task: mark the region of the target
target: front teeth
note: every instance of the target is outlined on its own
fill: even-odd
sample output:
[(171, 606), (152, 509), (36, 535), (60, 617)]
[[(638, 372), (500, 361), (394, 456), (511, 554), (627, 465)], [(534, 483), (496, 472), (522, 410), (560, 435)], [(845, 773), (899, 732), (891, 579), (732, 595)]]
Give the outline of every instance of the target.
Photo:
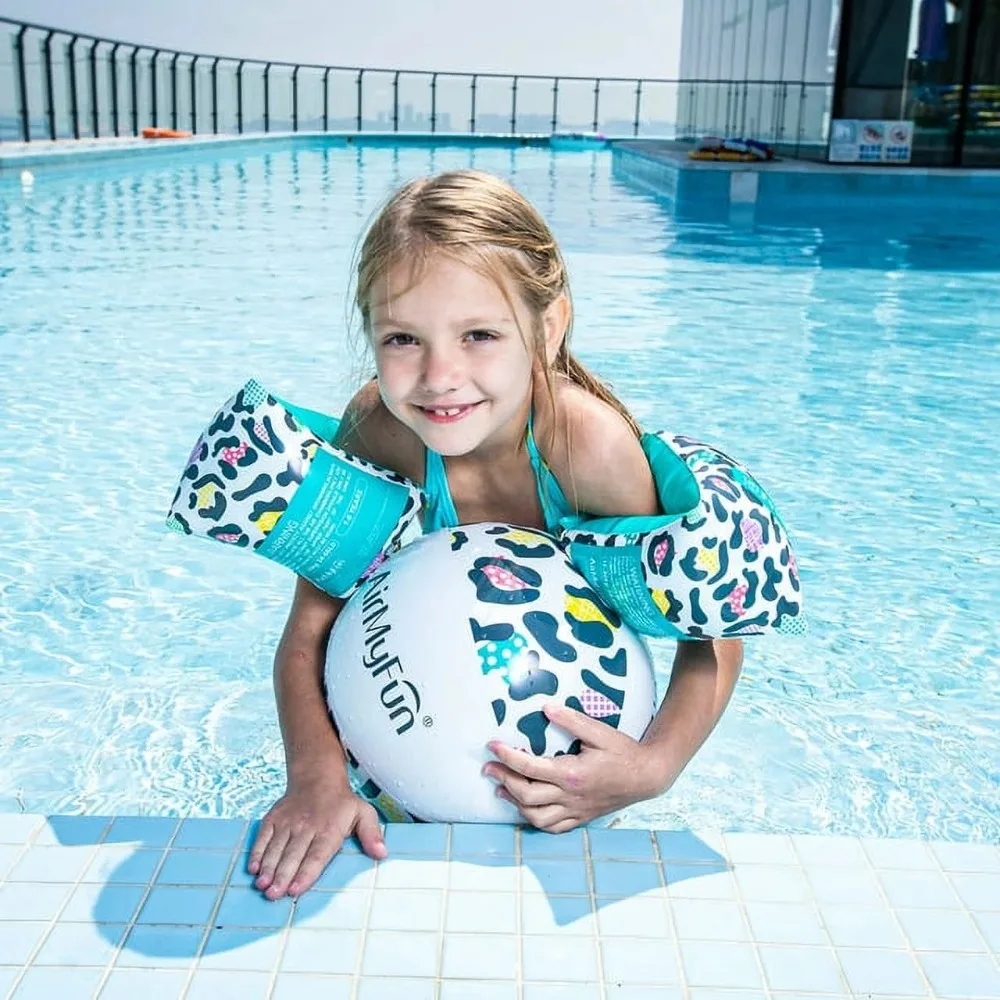
[(435, 409), (430, 412), (443, 416), (451, 416), (459, 414), (461, 412), (461, 408), (454, 408), (450, 409)]

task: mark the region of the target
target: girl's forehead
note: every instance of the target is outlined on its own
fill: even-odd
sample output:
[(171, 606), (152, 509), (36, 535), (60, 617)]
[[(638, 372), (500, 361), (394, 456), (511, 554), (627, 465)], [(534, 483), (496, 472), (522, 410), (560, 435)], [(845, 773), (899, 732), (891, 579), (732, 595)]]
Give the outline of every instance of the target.
[(459, 304), (460, 300), (473, 299), (507, 316), (513, 315), (519, 306), (523, 306), (516, 288), (501, 273), (496, 275), (487, 274), (458, 258), (442, 254), (433, 254), (422, 259), (404, 258), (385, 268), (372, 285), (370, 303), (372, 312), (386, 312), (391, 314), (402, 298), (410, 302), (427, 294), (438, 297), (442, 308)]

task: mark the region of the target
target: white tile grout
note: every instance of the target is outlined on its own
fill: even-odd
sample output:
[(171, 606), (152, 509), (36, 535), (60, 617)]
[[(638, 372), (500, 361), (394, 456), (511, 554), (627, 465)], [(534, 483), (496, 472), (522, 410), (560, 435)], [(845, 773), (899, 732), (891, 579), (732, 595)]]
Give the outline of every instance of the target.
[[(971, 910), (966, 904), (951, 877), (952, 874), (961, 874), (968, 875), (977, 873), (962, 872), (949, 873), (942, 864), (937, 854), (929, 845), (928, 850), (939, 872), (945, 880), (959, 904), (957, 910), (965, 914), (972, 925), (973, 929), (983, 946), (987, 957), (991, 959), (996, 971), (1000, 976), (1000, 954), (993, 951), (980, 928)], [(945, 952), (951, 954), (957, 954), (954, 952)], [(1000, 873), (995, 874), (1000, 878)], [(1000, 901), (997, 908), (1000, 909)]]
[[(245, 821), (227, 866), (226, 872), (217, 891), (217, 895), (209, 914), (203, 934), (198, 944), (178, 1000), (184, 1000), (188, 993), (194, 976), (199, 967), (205, 948), (213, 930), (217, 916), (229, 887), (229, 882), (238, 859), (242, 856), (244, 842), (250, 827), (249, 821)], [(167, 856), (165, 852), (164, 864)]]
[[(862, 853), (864, 861), (864, 870), (868, 871), (872, 878), (886, 908), (889, 912), (890, 918), (896, 925), (901, 935), (905, 945), (904, 953), (908, 955), (916, 968), (917, 972), (925, 987), (928, 996), (932, 998), (936, 996), (933, 987), (918, 960), (909, 938), (902, 924), (897, 915), (895, 906), (889, 897), (888, 893), (880, 878), (877, 870), (867, 852), (862, 848)], [(840, 966), (840, 958), (839, 951), (835, 948), (835, 955)], [(881, 951), (897, 951), (897, 949), (877, 949)]]
[(664, 905), (667, 911), (667, 918), (673, 939), (673, 947), (678, 979), (678, 984), (683, 1000), (690, 1000), (690, 986), (687, 981), (686, 971), (682, 957), (680, 936), (673, 904), (673, 898), (670, 893), (667, 880), (666, 861), (661, 855), (659, 843), (654, 831), (650, 830), (649, 834), (663, 892)]
[[(72, 883), (61, 904), (56, 910), (47, 927), (12, 981), (7, 995), (13, 997), (26, 974), (33, 966), (34, 960), (42, 949), (76, 889), (80, 884), (109, 830), (114, 819), (109, 818), (100, 836), (92, 845), (66, 845), (70, 846), (90, 846), (91, 853), (86, 862), (80, 869), (77, 879)], [(59, 846), (57, 845), (37, 845), (38, 834), (48, 826), (47, 817), (45, 822), (40, 823), (30, 834), (21, 858), (25, 857), (32, 846)], [(50, 884), (64, 885), (68, 883), (33, 883), (37, 884)], [(1, 884), (12, 884), (8, 878)], [(7, 874), (14, 870), (13, 865)]]
[(598, 1000), (607, 1000), (607, 989), (605, 979), (603, 953), (596, 894), (596, 875), (594, 869), (594, 861), (591, 849), (589, 833), (585, 828), (581, 828), (581, 834), (583, 845), (583, 857), (588, 887), (588, 902), (590, 911), (589, 915), (593, 925), (593, 930), (588, 934), (594, 954), (597, 977)]
[[(975, 921), (972, 911), (958, 893), (951, 875), (974, 875), (978, 872), (949, 872), (933, 850), (934, 868), (915, 870), (915, 874), (926, 871), (944, 879), (956, 904), (942, 912), (961, 912), (971, 922), (981, 951), (971, 952), (948, 949), (916, 949), (900, 921), (897, 910), (879, 876), (880, 870), (861, 844), (861, 838), (855, 838), (861, 847), (861, 863), (846, 866), (830, 865), (830, 870), (847, 867), (850, 871), (865, 872), (874, 880), (881, 906), (871, 903), (845, 903), (878, 912), (887, 912), (901, 934), (905, 949), (861, 946), (857, 949), (865, 952), (907, 954), (916, 967), (927, 996), (935, 997), (932, 986), (918, 959), (919, 954), (932, 954), (986, 957), (999, 972), (998, 956)], [(834, 942), (808, 873), (814, 866), (806, 865), (793, 838), (791, 845), (796, 864), (777, 864), (781, 868), (800, 872), (810, 889), (808, 900), (796, 904), (807, 906), (817, 918), (826, 940), (822, 945), (769, 940), (756, 934), (750, 921), (745, 893), (734, 873), (736, 869), (775, 864), (765, 858), (735, 865), (726, 856), (722, 859), (735, 884), (736, 904), (750, 934), (750, 942), (761, 979), (763, 992), (771, 1000), (785, 1000), (791, 993), (770, 989), (759, 949), (763, 944), (774, 944), (794, 950), (820, 947), (831, 952), (839, 972), (844, 995), (851, 996), (852, 991), (840, 958), (841, 949)], [(95, 996), (105, 987), (135, 926), (170, 852), (212, 850), (207, 847), (176, 848), (176, 841), (183, 827), (184, 818), (177, 818), (172, 832), (165, 844), (149, 848), (161, 851), (161, 856), (142, 891), (131, 919), (124, 924), (121, 940), (112, 950), (95, 988)], [(609, 995), (604, 974), (602, 943), (605, 939), (600, 929), (595, 863), (588, 831), (582, 831), (584, 864), (587, 875), (587, 895), (543, 893), (547, 896), (588, 899), (593, 925), (586, 937), (594, 946), (597, 969), (597, 991), (603, 1000)], [(681, 940), (694, 943), (700, 940), (681, 935), (666, 879), (666, 864), (654, 831), (648, 831), (659, 884), (657, 896), (666, 911), (678, 973), (678, 990), (688, 1000), (691, 991), (681, 953)], [(189, 991), (202, 959), (236, 866), (242, 858), (248, 828), (245, 824), (231, 851), (225, 875), (216, 887), (216, 897), (195, 954), (186, 968), (182, 996)], [(8, 996), (14, 993), (60, 919), (74, 893), (84, 884), (83, 880), (101, 848), (108, 846), (107, 838), (113, 822), (113, 817), (93, 844), (78, 845), (91, 850), (73, 883), (53, 883), (68, 887), (66, 895), (42, 935), (10, 986)], [(517, 996), (522, 998), (524, 989), (523, 941), (530, 936), (524, 932), (524, 890), (521, 877), (525, 862), (521, 829), (515, 831), (514, 855), (509, 860), (517, 875), (514, 891), (515, 902), (517, 950), (515, 989)], [(451, 880), (452, 862), (465, 859), (453, 858), (453, 828), (446, 830), (444, 858), (448, 873), (442, 895), (442, 907), (438, 928), (438, 951), (434, 990), (437, 996), (442, 988), (444, 950), (447, 934), (447, 915), (452, 895)], [(359, 940), (351, 991), (352, 998), (356, 999), (364, 977), (362, 973), (365, 947), (374, 902), (375, 882), (373, 877), (367, 887), (367, 911), (359, 931)], [(271, 997), (276, 986), (284, 953), (297, 908), (297, 901), (290, 906), (288, 915), (282, 927), (268, 929), (282, 938), (272, 970), (266, 996)], [(25, 855), (45, 827), (43, 822), (30, 833), (15, 855), (10, 871)], [(623, 857), (615, 860), (649, 865), (648, 858)], [(648, 939), (637, 935), (626, 940), (663, 940), (663, 935), (650, 935)], [(492, 864), (508, 859), (483, 855)], [(705, 868), (718, 867), (719, 861), (705, 862)], [(553, 856), (552, 860), (572, 860)], [(707, 944), (720, 944), (716, 939)], [(97, 886), (111, 883), (92, 883)]]
[[(114, 948), (95, 988), (94, 997), (99, 997), (116, 965), (121, 953), (135, 926), (149, 896), (155, 886), (157, 877), (166, 861), (167, 856), (183, 825), (184, 819), (177, 817), (173, 831), (165, 844), (155, 849), (162, 851), (162, 856), (149, 877), (148, 881), (141, 894), (132, 916), (126, 925), (119, 944)], [(102, 883), (106, 886), (110, 883)]]
[(518, 1000), (522, 1000), (524, 992), (523, 943), (524, 939), (523, 922), (523, 891), (521, 874), (523, 866), (523, 826), (516, 826), (514, 832), (515, 896), (515, 932), (517, 944), (516, 951), (515, 976), (515, 995)]
[[(367, 937), (373, 908), (379, 868), (381, 861), (374, 861), (370, 883), (367, 888), (368, 895), (365, 916), (359, 931), (355, 968), (350, 989), (350, 1000), (357, 1000), (361, 982), (364, 959), (367, 945)], [(383, 838), (385, 834), (385, 824), (380, 822)], [(280, 969), (280, 960), (276, 969)], [(363, 858), (368, 856), (362, 852)]]

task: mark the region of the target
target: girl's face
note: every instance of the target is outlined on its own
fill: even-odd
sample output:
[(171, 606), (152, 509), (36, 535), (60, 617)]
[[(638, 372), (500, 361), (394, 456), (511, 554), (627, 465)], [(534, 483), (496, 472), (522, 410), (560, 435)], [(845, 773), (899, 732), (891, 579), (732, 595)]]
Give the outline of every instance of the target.
[(370, 313), (371, 337), (381, 395), (389, 410), (420, 437), (428, 448), (443, 455), (459, 456), (506, 442), (522, 432), (532, 393), (534, 359), (517, 326), (528, 336), (533, 326), (531, 313), (512, 288), (509, 292), (514, 311), (494, 282), (462, 263), (443, 255), (432, 255), (414, 281), (409, 263), (401, 262), (373, 290)]

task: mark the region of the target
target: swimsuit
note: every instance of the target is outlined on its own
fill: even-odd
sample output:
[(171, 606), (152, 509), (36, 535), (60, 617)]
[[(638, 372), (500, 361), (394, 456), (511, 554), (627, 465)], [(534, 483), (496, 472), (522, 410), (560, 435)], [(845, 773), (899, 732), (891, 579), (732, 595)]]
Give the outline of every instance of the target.
[[(424, 532), (428, 533), (447, 527), (457, 527), (460, 522), (448, 485), (444, 460), (440, 454), (427, 448), (425, 457), (424, 491), (426, 498), (424, 517)], [(526, 446), (536, 481), (536, 487), (547, 531), (554, 534), (559, 528), (562, 520), (577, 513), (565, 496), (557, 480), (540, 455), (533, 435), (532, 416), (529, 412), (526, 436)]]

